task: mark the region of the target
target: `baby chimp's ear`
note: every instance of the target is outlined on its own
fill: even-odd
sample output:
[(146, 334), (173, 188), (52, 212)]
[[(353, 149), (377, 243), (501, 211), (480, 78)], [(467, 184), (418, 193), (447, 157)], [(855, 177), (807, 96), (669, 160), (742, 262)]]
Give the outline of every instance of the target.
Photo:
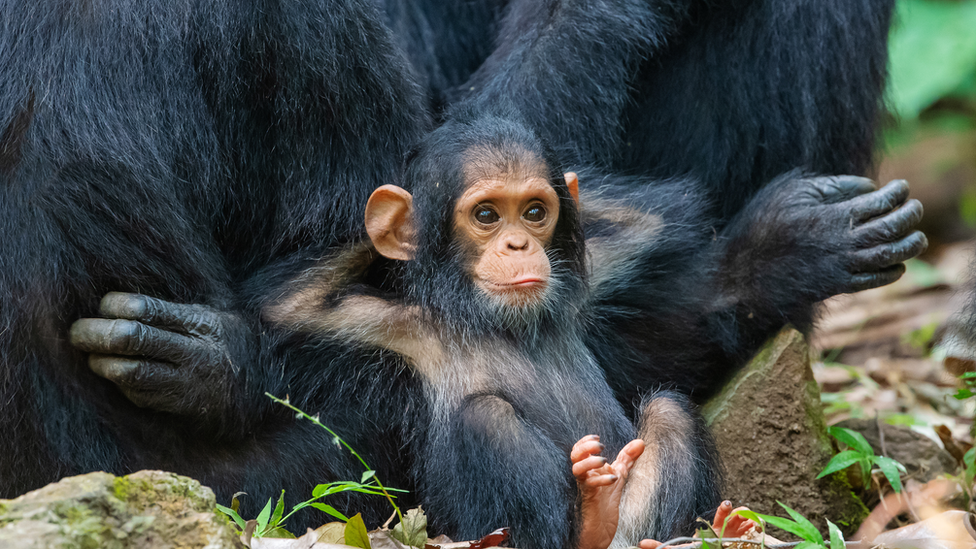
[(409, 192), (395, 185), (384, 185), (374, 191), (368, 201), (365, 212), (365, 223), (367, 232), (377, 251), (386, 258), (398, 260), (412, 260), (415, 254), (416, 244), (415, 238), (416, 232), (413, 220), (412, 197)]

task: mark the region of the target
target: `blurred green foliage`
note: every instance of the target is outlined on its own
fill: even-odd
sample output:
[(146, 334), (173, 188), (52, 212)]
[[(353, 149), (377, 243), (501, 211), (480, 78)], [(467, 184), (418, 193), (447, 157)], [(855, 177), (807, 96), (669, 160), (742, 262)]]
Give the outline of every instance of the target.
[[(890, 72), (886, 99), (897, 124), (886, 129), (883, 148), (890, 153), (912, 146), (920, 140), (937, 135), (958, 135), (960, 140), (976, 131), (976, 0), (897, 0), (896, 16), (889, 40)], [(958, 191), (958, 217), (964, 225), (976, 229), (976, 180)], [(936, 181), (956, 167), (958, 159), (940, 164), (937, 160), (928, 166), (930, 176)]]
[(890, 107), (903, 123), (917, 119), (921, 113), (941, 99), (954, 97), (963, 99), (968, 102), (976, 100), (976, 0), (898, 0), (895, 24), (890, 37), (890, 75), (888, 97)]

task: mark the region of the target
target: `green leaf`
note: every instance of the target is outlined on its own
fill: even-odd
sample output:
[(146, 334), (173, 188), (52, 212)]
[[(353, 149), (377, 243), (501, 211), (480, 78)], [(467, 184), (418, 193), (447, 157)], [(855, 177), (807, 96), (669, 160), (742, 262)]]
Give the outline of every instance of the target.
[(976, 476), (976, 446), (972, 447), (963, 455), (963, 462), (965, 466), (964, 474), (966, 481), (966, 485), (971, 486)]
[(875, 456), (867, 456), (858, 462), (861, 469), (862, 481), (864, 484), (868, 484), (870, 480), (871, 468), (873, 462), (872, 458)]
[(237, 496), (248, 495), (244, 492), (236, 492), (232, 497), (231, 504), (231, 508), (236, 512), (239, 510), (240, 502)]
[(828, 433), (839, 441), (845, 444), (854, 450), (870, 456), (874, 455), (874, 451), (863, 435), (853, 430), (835, 426), (828, 427)]
[(344, 522), (348, 522), (350, 519), (330, 505), (315, 502), (310, 504), (310, 506), (326, 513), (333, 517), (338, 519)]
[(813, 542), (818, 544), (823, 545), (824, 541), (822, 536), (815, 526), (801, 514), (781, 502), (777, 501), (780, 506), (784, 508), (797, 524), (802, 533), (796, 534), (805, 540)]
[(803, 541), (796, 545), (794, 549), (826, 549), (824, 545), (820, 544), (810, 541)]
[(425, 548), (428, 537), (427, 532), (427, 518), (422, 509), (423, 508), (414, 508), (407, 511), (403, 518), (402, 522), (398, 523), (392, 530), (391, 535), (393, 538), (409, 546), (420, 548)]
[(347, 521), (344, 531), (345, 544), (363, 549), (371, 549), (368, 533), (361, 515), (357, 513)]
[(363, 473), (360, 483), (364, 484), (370, 479), (374, 477), (376, 474), (375, 470), (368, 470)]
[(260, 537), (266, 528), (271, 515), (272, 509), (273, 499), (271, 497), (256, 518), (257, 526), (255, 530), (255, 537)]
[(239, 528), (243, 531), (245, 527), (246, 522), (239, 515), (235, 510), (219, 504), (216, 505), (217, 510), (225, 514), (230, 517)]
[(335, 483), (328, 483), (326, 484), (320, 484), (314, 487), (312, 494), (314, 498), (318, 498), (323, 497), (326, 493)]
[(830, 474), (847, 468), (857, 463), (864, 457), (862, 453), (852, 450), (847, 450), (837, 454), (831, 459), (823, 470), (815, 477), (818, 479)]
[(976, 395), (972, 390), (968, 389), (959, 389), (953, 396), (958, 400), (963, 400), (971, 397)]
[(273, 513), (269, 523), (270, 527), (273, 528), (277, 527), (280, 521), (284, 511), (284, 498), (285, 490), (282, 490), (278, 501), (276, 505)]
[[(791, 521), (778, 517), (770, 517), (763, 515), (767, 522), (778, 528), (781, 528), (806, 540), (823, 545), (823, 537), (813, 524), (802, 515), (785, 505), (781, 501), (776, 501), (794, 519)], [(776, 519), (775, 521), (769, 519)]]
[(830, 536), (830, 549), (844, 549), (846, 546), (842, 533), (838, 527), (833, 523), (827, 519), (827, 523)]
[(900, 473), (905, 470), (904, 466), (892, 458), (881, 456), (876, 456), (872, 459), (890, 483), (894, 491), (899, 494), (902, 490), (902, 485), (900, 479)]
[(762, 519), (760, 515), (748, 509), (740, 509), (742, 510), (737, 510), (730, 514), (729, 518), (736, 516), (740, 516), (746, 519), (751, 520), (758, 524), (762, 524)]
[(765, 523), (772, 526), (794, 534), (802, 538), (799, 528), (799, 525), (793, 521), (785, 518), (770, 515), (758, 514)]
[(275, 527), (277, 528), (272, 528), (261, 537), (268, 538), (291, 539), (296, 539), (296, 536), (292, 533), (285, 529), (280, 527)]
[(963, 379), (976, 379), (976, 372), (965, 372), (959, 376)]
[[(360, 493), (375, 495), (384, 495), (383, 492), (375, 489), (360, 487), (348, 487), (342, 491), (350, 491)], [(397, 497), (391, 495), (391, 499)]]
[(706, 540), (711, 539), (716, 539), (718, 536), (713, 532), (711, 528), (701, 528), (695, 531), (695, 537), (699, 539), (701, 545), (700, 549), (713, 549), (712, 544)]

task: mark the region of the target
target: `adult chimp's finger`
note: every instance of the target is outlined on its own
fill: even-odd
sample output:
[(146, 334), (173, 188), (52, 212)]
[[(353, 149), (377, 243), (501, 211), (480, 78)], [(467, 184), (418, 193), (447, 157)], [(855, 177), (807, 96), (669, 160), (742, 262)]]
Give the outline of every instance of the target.
[(216, 321), (214, 315), (205, 308), (198, 305), (188, 305), (169, 302), (141, 294), (117, 292), (110, 292), (104, 296), (100, 303), (100, 313), (107, 318), (118, 318), (138, 321), (154, 326), (203, 335), (211, 333)]
[(73, 324), (70, 331), (70, 341), (76, 348), (89, 353), (133, 356), (143, 356), (180, 364), (188, 357), (199, 352), (199, 344), (189, 337), (146, 325), (136, 321), (115, 319), (80, 319)]
[(165, 411), (178, 411), (178, 403), (185, 397), (187, 376), (172, 365), (160, 362), (94, 354), (89, 357), (89, 366), (94, 373), (118, 385), (121, 391), (137, 406), (157, 409)]
[(846, 293), (851, 293), (874, 288), (886, 285), (898, 280), (905, 271), (905, 265), (900, 263), (876, 272), (870, 273), (859, 273), (852, 276), (850, 283), (850, 287)]
[(896, 208), (908, 199), (909, 189), (907, 182), (903, 180), (897, 180), (889, 183), (884, 187), (874, 192), (853, 198), (849, 203), (851, 217), (858, 222), (866, 221), (884, 214)]
[(871, 272), (900, 263), (917, 256), (926, 250), (928, 244), (926, 236), (920, 231), (915, 231), (900, 240), (857, 251), (851, 254), (850, 271), (855, 272)]
[(827, 204), (836, 203), (875, 191), (877, 187), (871, 179), (855, 176), (830, 176), (816, 178), (812, 180), (816, 189), (820, 192), (822, 201)]
[(883, 242), (889, 242), (897, 239), (907, 234), (914, 229), (922, 219), (923, 213), (922, 204), (917, 200), (911, 198), (895, 211), (869, 221), (854, 230), (855, 241), (861, 245), (871, 245)]

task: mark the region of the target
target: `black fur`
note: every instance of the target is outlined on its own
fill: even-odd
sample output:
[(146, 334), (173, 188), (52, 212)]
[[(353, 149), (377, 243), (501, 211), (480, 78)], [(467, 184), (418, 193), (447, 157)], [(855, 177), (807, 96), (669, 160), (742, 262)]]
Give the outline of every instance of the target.
[[(281, 343), (261, 326), (257, 308), (268, 290), (270, 273), (290, 273), (331, 246), (360, 236), (365, 202), (373, 188), (398, 179), (404, 154), (428, 126), (422, 98), (385, 26), (371, 7), (357, 2), (267, 3), (211, 2), (73, 2), (0, 0), (0, 136), (0, 424), (6, 450), (0, 456), (0, 497), (12, 497), (65, 476), (97, 470), (125, 473), (145, 468), (166, 469), (195, 477), (213, 488), (223, 503), (238, 489), (250, 493), (241, 512), (253, 516), (269, 497), (286, 487), (291, 502), (303, 497), (332, 470), (343, 478), (358, 478), (358, 467), (323, 434), (272, 404), (262, 393), (315, 395), (322, 382), (303, 384), (339, 353), (302, 357), (283, 372)], [(177, 413), (135, 406), (114, 384), (89, 370), (87, 355), (68, 344), (69, 327), (77, 318), (98, 316), (99, 299), (110, 289), (139, 292), (178, 302), (206, 304), (222, 316), (220, 342), (228, 347), (227, 362), (179, 388), (167, 408), (193, 408)], [(396, 398), (384, 397), (379, 407), (343, 415), (358, 431), (340, 430), (354, 446), (378, 456), (395, 455), (399, 443), (382, 437), (383, 405), (397, 406)], [(314, 402), (324, 408), (331, 402), (326, 393)], [(376, 381), (367, 390), (382, 391), (385, 381)], [(399, 475), (387, 469), (392, 485)]]
[[(612, 173), (643, 174), (659, 180), (688, 176), (701, 183), (721, 223), (736, 213), (758, 189), (786, 171), (799, 168), (812, 173), (865, 175), (870, 172), (886, 74), (887, 40), (894, 0), (739, 0), (723, 2), (700, 0), (621, 0), (610, 3), (573, 0), (523, 0), (470, 2), (466, 0), (383, 0), (389, 22), (437, 106), (467, 98), (488, 109), (501, 102), (512, 102), (567, 165), (593, 164), (609, 168)], [(495, 48), (488, 52), (486, 37), (494, 40)]]
[[(263, 324), (260, 313), (280, 285), (332, 250), (362, 237), (362, 211), (372, 189), (400, 178), (403, 158), (436, 118), (462, 121), (464, 112), (518, 113), (553, 151), (551, 166), (596, 165), (581, 178), (585, 188), (601, 182), (608, 200), (661, 216), (664, 228), (640, 241), (583, 207), (586, 230), (611, 241), (604, 250), (627, 262), (636, 278), (590, 278), (593, 306), (575, 320), (628, 413), (637, 414), (634, 397), (662, 384), (688, 392), (710, 389), (784, 321), (807, 324), (813, 301), (850, 288), (851, 262), (833, 257), (859, 251), (840, 223), (814, 227), (786, 219), (816, 243), (837, 242), (831, 250), (802, 247), (818, 270), (798, 275), (787, 266), (807, 264), (788, 247), (774, 246), (761, 257), (784, 268), (766, 278), (735, 258), (758, 243), (752, 234), (779, 234), (781, 224), (765, 222), (765, 208), (797, 196), (789, 177), (742, 211), (750, 196), (780, 173), (798, 166), (817, 173), (861, 172), (868, 167), (881, 87), (890, 0), (779, 2), (574, 2), (383, 2), (390, 26), (383, 26), (379, 11), (361, 2), (328, 0), (309, 3), (0, 1), (0, 347), (0, 429), (9, 450), (0, 455), (0, 497), (10, 497), (63, 476), (100, 469), (118, 473), (156, 467), (194, 476), (214, 489), (223, 503), (238, 489), (249, 493), (240, 512), (251, 516), (283, 487), (292, 501), (307, 496), (316, 482), (357, 477), (359, 466), (326, 435), (271, 404), (262, 393), (291, 394), (298, 405), (325, 418), (392, 485), (425, 487), (416, 439), (430, 420), (421, 385), (410, 372), (355, 346)], [(91, 352), (135, 356), (139, 367), (110, 379), (93, 374), (86, 353), (68, 344), (71, 322), (97, 316), (123, 320), (122, 340)], [(421, 283), (404, 288), (397, 268), (381, 261), (368, 272), (364, 292), (427, 291)], [(136, 346), (156, 342), (153, 325), (186, 340), (159, 357)], [(553, 539), (565, 539), (566, 500), (556, 500), (556, 514), (540, 514)], [(136, 300), (97, 304), (107, 291), (141, 292), (167, 301)], [(174, 324), (155, 323), (171, 311), (169, 302), (202, 304)], [(525, 512), (543, 509), (551, 494), (541, 489), (529, 492)], [(381, 503), (356, 502), (373, 524), (385, 519)], [(464, 519), (447, 498), (437, 510), (455, 528)], [(583, 280), (577, 257), (566, 259), (569, 282)], [(322, 518), (303, 514), (288, 525), (298, 531)], [(647, 175), (701, 181), (672, 185), (650, 180)], [(70, 332), (82, 339), (93, 324)], [(478, 521), (471, 529), (502, 526)]]

